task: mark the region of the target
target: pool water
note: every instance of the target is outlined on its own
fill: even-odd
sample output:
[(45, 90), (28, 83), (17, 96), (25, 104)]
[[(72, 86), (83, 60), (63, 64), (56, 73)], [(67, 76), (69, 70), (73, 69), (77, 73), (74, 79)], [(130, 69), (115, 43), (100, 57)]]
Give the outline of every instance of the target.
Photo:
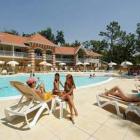
[[(26, 83), (26, 82), (29, 77), (29, 75), (27, 74), (23, 75), (11, 76), (0, 77), (0, 99), (2, 99), (4, 97), (10, 97), (19, 96), (20, 94), (15, 88), (10, 85), (10, 81), (19, 81), (25, 83)], [(90, 84), (94, 85), (105, 81), (109, 79), (109, 77), (101, 76), (97, 76), (93, 78), (89, 78), (88, 76), (74, 76), (74, 79), (76, 87), (79, 88), (85, 86), (92, 85)], [(40, 78), (40, 79), (44, 84), (47, 91), (52, 91), (53, 87), (54, 74), (36, 74), (35, 76)], [(60, 74), (60, 79), (63, 84), (64, 84), (66, 75), (64, 74)]]

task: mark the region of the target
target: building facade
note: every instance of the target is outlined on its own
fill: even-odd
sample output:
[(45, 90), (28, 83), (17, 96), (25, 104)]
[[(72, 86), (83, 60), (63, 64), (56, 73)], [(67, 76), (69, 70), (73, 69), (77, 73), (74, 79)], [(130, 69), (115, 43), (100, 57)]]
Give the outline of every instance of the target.
[(40, 69), (39, 63), (43, 61), (47, 61), (47, 62), (52, 64), (54, 68), (58, 66), (60, 62), (61, 63), (66, 63), (66, 65), (71, 67), (75, 66), (78, 61), (85, 62), (85, 59), (87, 63), (88, 62), (93, 63), (96, 59), (96, 63), (98, 63), (97, 60), (99, 61), (100, 54), (94, 53), (91, 54), (85, 50), (84, 56), (80, 58), (79, 56), (80, 48), (81, 50), (80, 46), (75, 48), (71, 47), (58, 46), (39, 34), (35, 34), (31, 36), (27, 37), (24, 37), (10, 34), (6, 33), (0, 33), (0, 60), (1, 60), (5, 61), (5, 64), (9, 61), (13, 60), (19, 62), (19, 67), (21, 67), (21, 71), (25, 71), (28, 65), (29, 66), (30, 64), (32, 72), (33, 71), (39, 71)]

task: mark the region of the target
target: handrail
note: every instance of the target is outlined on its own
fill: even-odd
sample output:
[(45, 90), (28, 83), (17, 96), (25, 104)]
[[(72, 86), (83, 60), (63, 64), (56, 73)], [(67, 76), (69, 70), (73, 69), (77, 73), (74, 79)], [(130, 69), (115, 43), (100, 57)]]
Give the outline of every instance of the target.
[(22, 57), (27, 57), (28, 55), (28, 53), (24, 52), (16, 52), (16, 50), (13, 54), (13, 51), (10, 51), (0, 50), (0, 56), (9, 56)]

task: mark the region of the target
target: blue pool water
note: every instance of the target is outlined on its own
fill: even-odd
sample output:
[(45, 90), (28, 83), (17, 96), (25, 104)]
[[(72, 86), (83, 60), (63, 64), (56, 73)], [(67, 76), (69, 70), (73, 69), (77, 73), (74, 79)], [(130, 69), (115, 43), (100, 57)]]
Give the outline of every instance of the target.
[[(20, 95), (20, 94), (15, 88), (11, 86), (9, 81), (20, 81), (24, 83), (26, 83), (26, 82), (29, 77), (29, 75), (27, 74), (24, 75), (12, 76), (5, 77), (7, 76), (1, 77), (0, 78), (0, 100), (3, 97), (11, 97)], [(74, 76), (74, 80), (77, 88), (90, 85), (92, 84), (92, 85), (105, 81), (109, 79), (109, 77), (101, 76), (97, 76), (93, 78), (89, 78), (88, 76)], [(45, 85), (45, 87), (47, 91), (52, 91), (53, 87), (54, 74), (36, 74), (36, 77), (40, 77), (40, 79)], [(64, 84), (65, 80), (65, 75), (63, 74), (60, 75), (61, 79), (60, 77), (62, 83)]]

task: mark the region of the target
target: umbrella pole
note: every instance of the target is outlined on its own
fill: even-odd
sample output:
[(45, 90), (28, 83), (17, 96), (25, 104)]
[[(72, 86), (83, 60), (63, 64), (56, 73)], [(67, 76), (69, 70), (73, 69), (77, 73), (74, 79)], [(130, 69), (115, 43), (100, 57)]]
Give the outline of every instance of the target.
[(14, 49), (14, 45), (12, 45), (13, 47), (13, 61), (14, 59), (14, 54), (15, 56)]
[[(14, 60), (14, 55), (15, 57), (14, 48), (14, 44), (13, 47), (13, 62)], [(13, 71), (14, 73), (15, 71), (15, 67), (14, 65), (12, 69)]]

